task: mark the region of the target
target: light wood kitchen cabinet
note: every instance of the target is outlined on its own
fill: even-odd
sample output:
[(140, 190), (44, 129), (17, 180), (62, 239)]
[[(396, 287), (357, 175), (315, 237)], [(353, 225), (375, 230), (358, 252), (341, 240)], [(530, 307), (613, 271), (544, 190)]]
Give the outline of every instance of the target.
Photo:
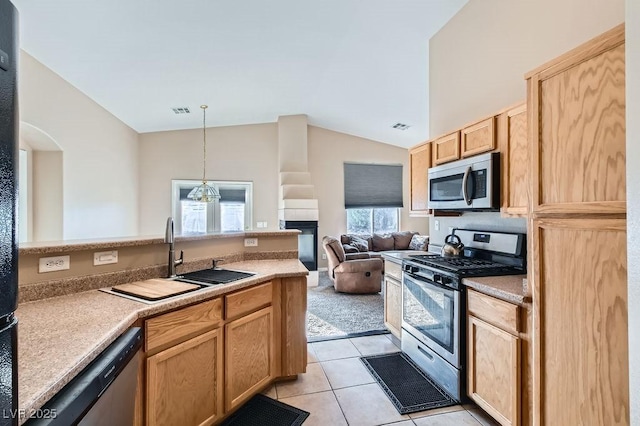
[(225, 406), (227, 410), (231, 410), (240, 405), (268, 384), (275, 376), (275, 349), (273, 339), (274, 328), (273, 319), (273, 308), (270, 306), (231, 322), (225, 325), (226, 345), (226, 363)]
[(471, 125), (467, 126), (460, 131), (460, 156), (463, 158), (494, 150), (496, 146), (495, 117), (492, 116)]
[(402, 288), (401, 284), (402, 270), (401, 265), (388, 260), (384, 260), (385, 264), (384, 287), (384, 323), (388, 330), (395, 336), (400, 339), (401, 335), (402, 309)]
[(410, 216), (425, 216), (429, 213), (428, 208), (428, 185), (427, 176), (428, 170), (431, 165), (431, 147), (430, 143), (425, 143), (409, 149), (410, 163), (410, 170), (411, 178), (410, 180), (411, 188), (410, 192), (411, 196), (411, 203)]
[(456, 131), (452, 133), (438, 138), (431, 143), (432, 147), (432, 164), (437, 165), (456, 160), (460, 158), (460, 131)]
[(210, 425), (223, 415), (222, 397), (223, 393), (223, 369), (222, 334), (219, 328), (181, 343), (147, 358), (147, 422), (148, 426), (165, 425), (170, 426), (179, 424), (198, 425)]
[(621, 25), (528, 74), (528, 108), (530, 112), (531, 165), (533, 173), (531, 186), (532, 200), (530, 283), (533, 289), (533, 401), (534, 425), (585, 424), (629, 425), (629, 395), (625, 175), (625, 94), (624, 25)]
[(501, 168), (502, 201), (501, 210), (502, 216), (526, 216), (528, 212), (529, 198), (528, 194), (529, 188), (529, 178), (531, 171), (529, 164), (529, 149), (527, 127), (527, 109), (525, 103), (501, 113), (498, 117), (498, 136), (502, 159)]
[(532, 143), (532, 165), (539, 165), (533, 169), (532, 203), (534, 213), (619, 214), (626, 213), (625, 154), (625, 56), (624, 30), (617, 28), (533, 72), (528, 75), (528, 107), (531, 111), (531, 128), (529, 132)]
[(534, 308), (538, 313), (535, 329), (539, 331), (535, 342), (534, 359), (537, 381), (535, 411), (540, 413), (538, 425), (585, 424), (629, 425), (627, 277), (626, 240), (626, 219), (536, 219), (534, 223)]
[(519, 425), (521, 417), (521, 340), (519, 336), (519, 308), (520, 307), (468, 289), (467, 344), (467, 382), (468, 396), (502, 425)]
[(231, 414), (236, 408), (277, 378), (283, 377), (291, 379), (306, 371), (307, 357), (306, 326), (305, 322), (307, 294), (306, 276), (278, 278), (145, 320), (145, 367), (139, 375), (139, 383), (146, 384), (138, 390), (136, 425), (170, 425), (179, 424), (200, 425), (217, 423)]

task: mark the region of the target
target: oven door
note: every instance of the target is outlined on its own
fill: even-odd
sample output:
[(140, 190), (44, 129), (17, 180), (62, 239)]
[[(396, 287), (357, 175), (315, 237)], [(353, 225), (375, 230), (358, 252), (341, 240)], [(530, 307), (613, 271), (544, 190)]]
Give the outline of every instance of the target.
[(461, 291), (442, 286), (436, 283), (416, 278), (404, 272), (403, 276), (402, 315), (402, 328), (419, 340), (456, 368), (461, 368), (460, 340), (461, 324), (461, 312), (462, 306)]

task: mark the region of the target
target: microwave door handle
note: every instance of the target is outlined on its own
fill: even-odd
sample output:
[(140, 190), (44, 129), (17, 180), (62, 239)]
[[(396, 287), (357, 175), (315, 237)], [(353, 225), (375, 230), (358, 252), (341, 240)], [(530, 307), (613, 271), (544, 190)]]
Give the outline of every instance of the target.
[(472, 200), (468, 192), (468, 180), (470, 175), (472, 171), (472, 167), (470, 165), (465, 171), (462, 183), (463, 195), (464, 200), (468, 206), (472, 204)]

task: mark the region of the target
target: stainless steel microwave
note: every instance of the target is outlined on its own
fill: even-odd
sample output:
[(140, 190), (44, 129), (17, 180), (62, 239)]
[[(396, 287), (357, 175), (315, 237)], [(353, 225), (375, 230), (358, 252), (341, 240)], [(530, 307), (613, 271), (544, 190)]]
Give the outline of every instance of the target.
[(500, 206), (500, 153), (488, 153), (430, 168), (428, 172), (428, 208), (439, 210), (470, 210), (487, 211), (498, 210)]

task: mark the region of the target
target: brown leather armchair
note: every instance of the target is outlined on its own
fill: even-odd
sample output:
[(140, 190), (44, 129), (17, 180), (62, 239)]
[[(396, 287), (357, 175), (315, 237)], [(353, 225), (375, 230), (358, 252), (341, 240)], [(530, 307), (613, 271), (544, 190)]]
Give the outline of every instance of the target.
[(344, 250), (340, 241), (333, 237), (325, 236), (322, 241), (323, 249), (327, 255), (329, 276), (334, 283), (335, 290), (339, 292), (352, 293), (376, 293), (381, 291), (381, 286), (383, 265), (383, 261), (378, 258), (369, 258), (349, 260), (346, 256)]

